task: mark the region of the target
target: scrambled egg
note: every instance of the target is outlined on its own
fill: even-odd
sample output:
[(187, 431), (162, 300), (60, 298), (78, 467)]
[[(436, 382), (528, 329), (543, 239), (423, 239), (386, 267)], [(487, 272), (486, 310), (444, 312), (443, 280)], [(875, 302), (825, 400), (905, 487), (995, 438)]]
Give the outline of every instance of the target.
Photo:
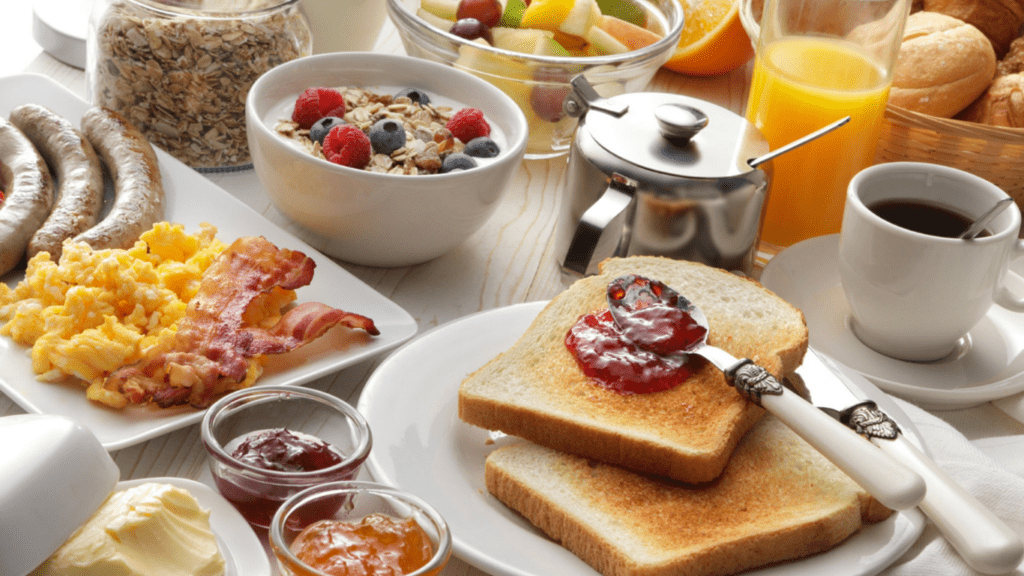
[[(103, 390), (103, 383), (110, 372), (135, 362), (151, 347), (169, 347), (189, 302), (196, 293), (204, 272), (227, 246), (215, 237), (216, 228), (204, 223), (196, 234), (186, 234), (183, 226), (161, 222), (143, 234), (132, 248), (125, 250), (93, 250), (84, 243), (66, 243), (59, 266), (43, 251), (28, 262), (25, 279), (12, 290), (0, 282), (0, 333), (31, 349), (32, 366), (41, 381), (58, 381), (73, 375), (89, 384), (88, 397), (112, 406), (121, 407), (127, 402), (115, 391)], [(294, 299), (294, 291), (274, 298), (257, 315), (273, 316), (288, 299)]]

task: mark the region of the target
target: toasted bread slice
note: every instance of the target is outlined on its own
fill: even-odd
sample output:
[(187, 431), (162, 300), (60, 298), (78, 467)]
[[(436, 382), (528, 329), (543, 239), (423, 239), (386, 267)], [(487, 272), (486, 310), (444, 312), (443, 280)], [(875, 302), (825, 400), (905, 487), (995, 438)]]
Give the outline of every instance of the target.
[(607, 307), (606, 287), (614, 278), (631, 273), (662, 281), (699, 306), (709, 320), (709, 343), (722, 348), (739, 358), (750, 358), (780, 378), (797, 369), (807, 348), (807, 328), (801, 312), (752, 280), (700, 264), (657, 257), (634, 257), (604, 261), (601, 274), (578, 281), (548, 304), (515, 345), (466, 378), (459, 388), (458, 416), (469, 424), (518, 436), (555, 449), (636, 470), (691, 483), (706, 482), (719, 476), (739, 438), (761, 417), (763, 411), (729, 386), (720, 371), (706, 362), (680, 386), (662, 392), (624, 395), (595, 384), (583, 373), (564, 343), (565, 334), (581, 315)]
[(744, 437), (719, 480), (699, 487), (653, 478), (521, 441), (495, 450), (486, 460), (486, 484), (490, 493), (606, 576), (721, 576), (810, 555), (832, 548), (857, 531), (863, 523), (880, 521), (892, 514), (842, 472), (772, 416), (766, 416)]

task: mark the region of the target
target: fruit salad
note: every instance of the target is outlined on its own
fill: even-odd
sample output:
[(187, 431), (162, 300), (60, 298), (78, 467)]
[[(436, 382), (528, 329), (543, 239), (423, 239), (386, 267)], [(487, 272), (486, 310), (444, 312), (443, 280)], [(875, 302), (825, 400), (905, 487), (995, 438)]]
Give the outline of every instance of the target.
[[(459, 46), (453, 66), (483, 78), (510, 96), (525, 114), (530, 130), (526, 153), (528, 158), (542, 158), (556, 156), (568, 150), (577, 121), (563, 112), (563, 102), (571, 90), (569, 82), (577, 74), (585, 72), (600, 95), (607, 97), (644, 87), (657, 66), (641, 71), (642, 65), (617, 73), (618, 64), (594, 62), (582, 58), (623, 55), (656, 43), (662, 39), (669, 27), (662, 11), (646, 0), (417, 0), (408, 3), (419, 19), (430, 27), (464, 38), (468, 43)], [(519, 57), (493, 51), (493, 48), (524, 55)], [(546, 61), (536, 57), (555, 57), (561, 61)]]
[(559, 56), (599, 56), (625, 53), (651, 45), (662, 38), (663, 32), (652, 30), (657, 24), (648, 23), (647, 11), (632, 0), (421, 0), (418, 16), (433, 26), (468, 40), (482, 40), (495, 47), (525, 54)]
[(475, 108), (461, 108), (453, 112), (454, 107), (434, 102), (429, 94), (414, 88), (402, 89), (395, 93), (379, 93), (358, 87), (311, 87), (299, 95), (289, 113), (291, 117), (277, 121), (275, 131), (309, 154), (341, 166), (383, 173), (411, 175), (445, 173), (471, 169), (499, 155), (501, 148), (490, 124), (481, 111)]

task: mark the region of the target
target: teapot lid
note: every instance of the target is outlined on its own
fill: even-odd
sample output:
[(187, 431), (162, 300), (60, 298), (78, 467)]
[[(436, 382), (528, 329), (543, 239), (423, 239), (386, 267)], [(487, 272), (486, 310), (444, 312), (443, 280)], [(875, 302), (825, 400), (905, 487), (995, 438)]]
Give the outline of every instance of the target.
[[(755, 170), (748, 161), (768, 153), (769, 145), (760, 131), (744, 118), (727, 109), (705, 101), (676, 94), (644, 92), (622, 94), (608, 99), (600, 99), (581, 75), (573, 80), (574, 92), (566, 103), (566, 109), (573, 115), (587, 114), (580, 124), (580, 130), (586, 130), (601, 147), (625, 162), (648, 170), (683, 178), (706, 178), (741, 177)], [(581, 95), (587, 103), (580, 104)]]

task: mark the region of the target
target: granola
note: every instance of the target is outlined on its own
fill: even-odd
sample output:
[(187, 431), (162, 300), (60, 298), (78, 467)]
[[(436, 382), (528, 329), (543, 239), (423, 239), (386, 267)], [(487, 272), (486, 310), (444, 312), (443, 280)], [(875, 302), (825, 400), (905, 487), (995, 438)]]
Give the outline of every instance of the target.
[[(389, 154), (374, 153), (365, 169), (373, 172), (412, 175), (437, 173), (441, 168), (443, 158), (452, 152), (461, 152), (465, 146), (445, 126), (454, 112), (450, 106), (421, 105), (404, 96), (396, 98), (391, 95), (376, 93), (368, 89), (355, 87), (335, 87), (344, 97), (346, 106), (345, 121), (367, 132), (373, 124), (382, 119), (390, 118), (402, 123), (406, 134), (406, 145)], [(281, 119), (275, 127), (276, 132), (282, 136), (293, 141), (308, 153), (326, 160), (320, 143), (309, 139), (309, 131), (290, 119)]]
[(119, 111), (140, 128), (150, 141), (195, 169), (245, 166), (251, 163), (245, 128), (245, 103), (250, 87), (261, 74), (279, 64), (311, 53), (311, 35), (297, 4), (270, 0), (258, 0), (232, 5), (239, 17), (211, 17), (206, 13), (160, 5), (151, 9), (141, 0), (112, 0), (96, 29), (96, 60), (91, 68), (91, 91), (95, 103)]

